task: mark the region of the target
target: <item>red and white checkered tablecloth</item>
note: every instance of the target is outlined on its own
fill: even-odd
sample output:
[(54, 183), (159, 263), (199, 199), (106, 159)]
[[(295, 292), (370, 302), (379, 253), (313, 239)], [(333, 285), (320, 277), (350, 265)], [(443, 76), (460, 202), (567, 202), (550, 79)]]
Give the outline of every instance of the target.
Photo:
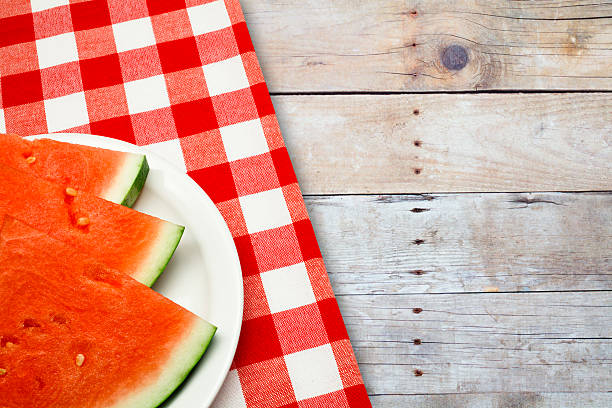
[(146, 146), (180, 166), (210, 195), (231, 229), (242, 263), (245, 294), (244, 322), (238, 349), (230, 371), (214, 407), (366, 407), (371, 406), (341, 317), (276, 118), (238, 0), (6, 0), (0, 6), (0, 132), (35, 134), (64, 131), (103, 135)]

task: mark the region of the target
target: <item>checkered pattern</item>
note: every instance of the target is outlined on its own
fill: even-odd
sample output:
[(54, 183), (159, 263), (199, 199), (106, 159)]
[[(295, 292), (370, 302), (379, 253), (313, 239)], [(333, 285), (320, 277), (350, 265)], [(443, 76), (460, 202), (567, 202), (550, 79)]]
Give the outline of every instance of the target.
[(29, 134), (65, 131), (99, 134), (146, 146), (184, 169), (213, 199), (229, 226), (241, 259), (244, 279), (245, 301), (243, 330), (232, 368), (214, 406), (224, 407), (366, 407), (370, 405), (321, 256), (281, 134), (238, 0), (13, 0), (0, 8), (0, 131)]

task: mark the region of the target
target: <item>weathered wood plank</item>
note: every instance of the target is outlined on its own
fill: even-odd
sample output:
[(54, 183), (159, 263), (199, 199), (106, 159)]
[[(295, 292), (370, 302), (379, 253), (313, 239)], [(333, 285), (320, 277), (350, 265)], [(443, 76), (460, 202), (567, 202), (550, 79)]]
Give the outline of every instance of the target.
[(609, 408), (612, 404), (612, 393), (607, 392), (599, 393), (503, 393), (481, 394), (455, 394), (433, 395), (389, 395), (371, 396), (373, 407), (380, 408), (415, 407), (424, 408), (577, 408)]
[(436, 295), (340, 295), (338, 299), (369, 393), (375, 395), (412, 394), (528, 392), (533, 393), (570, 392), (609, 392), (612, 388), (612, 292), (560, 293), (495, 293)]
[(473, 90), (480, 89), (612, 89), (612, 3), (583, 0), (557, 2), (553, 1), (454, 0), (450, 1), (427, 0), (331, 1), (309, 0), (242, 0), (246, 18), (270, 89), (274, 92), (323, 91)]
[(482, 292), (488, 288), (498, 288), (501, 292), (527, 291), (612, 290), (612, 193), (540, 193), (536, 194), (460, 194), (425, 196), (415, 195), (306, 197), (306, 202), (335, 292), (342, 295)]
[(412, 95), (279, 96), (274, 98), (284, 136), (303, 190), (305, 194), (522, 191), (612, 190), (612, 93), (577, 94), (520, 94)]

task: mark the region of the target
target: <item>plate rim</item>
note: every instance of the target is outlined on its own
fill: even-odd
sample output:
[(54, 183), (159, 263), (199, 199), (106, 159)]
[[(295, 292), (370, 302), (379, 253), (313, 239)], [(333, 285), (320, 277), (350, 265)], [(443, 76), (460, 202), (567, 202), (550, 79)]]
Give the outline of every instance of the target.
[(103, 136), (81, 133), (57, 132), (59, 133), (28, 135), (23, 138), (30, 140), (41, 139), (45, 138), (68, 143), (79, 144), (92, 147), (107, 148), (88, 143), (87, 140), (73, 142), (74, 139), (82, 136), (91, 139), (98, 139), (106, 143), (118, 146), (117, 149), (109, 148), (112, 150), (125, 151), (131, 153), (136, 153), (154, 157), (158, 161), (164, 164), (168, 169), (160, 169), (161, 171), (175, 173), (175, 176), (182, 178), (199, 192), (208, 205), (214, 208), (215, 216), (223, 227), (223, 233), (230, 244), (233, 260), (236, 264), (238, 272), (238, 295), (239, 301), (235, 332), (231, 336), (231, 341), (230, 352), (223, 363), (223, 369), (219, 377), (213, 387), (209, 397), (202, 402), (206, 406), (210, 406), (218, 395), (230, 370), (237, 348), (242, 328), (244, 309), (244, 294), (243, 277), (241, 272), (242, 268), (235, 243), (229, 227), (217, 207), (207, 193), (190, 177), (179, 169), (172, 163), (159, 155), (146, 149), (146, 145), (141, 146), (117, 139)]

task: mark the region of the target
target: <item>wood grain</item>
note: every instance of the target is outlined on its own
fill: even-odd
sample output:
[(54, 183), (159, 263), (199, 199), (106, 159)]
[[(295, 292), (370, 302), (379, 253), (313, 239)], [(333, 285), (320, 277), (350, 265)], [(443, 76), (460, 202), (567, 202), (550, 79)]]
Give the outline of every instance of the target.
[(436, 295), (339, 295), (338, 300), (369, 392), (373, 395), (492, 393), (516, 392), (527, 393), (574, 393), (607, 392), (612, 388), (612, 364), (612, 293), (495, 293)]
[(573, 191), (612, 190), (612, 93), (572, 94), (494, 94), (396, 95), (278, 96), (274, 98), (284, 136), (304, 194), (461, 192), (514, 191)]
[[(528, 1), (478, 0), (338, 1), (301, 0), (242, 0), (246, 18), (271, 92), (408, 91), (505, 89), (612, 89), (612, 3), (586, 0), (556, 2), (548, 0)], [(452, 46), (459, 46), (464, 51), (453, 52)]]
[(465, 394), (419, 395), (371, 395), (371, 401), (374, 407), (381, 408), (413, 407), (426, 408), (547, 408), (606, 408), (612, 406), (612, 392), (576, 393), (560, 392), (562, 393), (492, 393), (488, 394), (480, 393)]
[(503, 292), (524, 291), (612, 290), (612, 193), (476, 194), (424, 195), (393, 195), (306, 197), (306, 202), (326, 263), (335, 293), (339, 295), (360, 295), (481, 292), (494, 287)]

